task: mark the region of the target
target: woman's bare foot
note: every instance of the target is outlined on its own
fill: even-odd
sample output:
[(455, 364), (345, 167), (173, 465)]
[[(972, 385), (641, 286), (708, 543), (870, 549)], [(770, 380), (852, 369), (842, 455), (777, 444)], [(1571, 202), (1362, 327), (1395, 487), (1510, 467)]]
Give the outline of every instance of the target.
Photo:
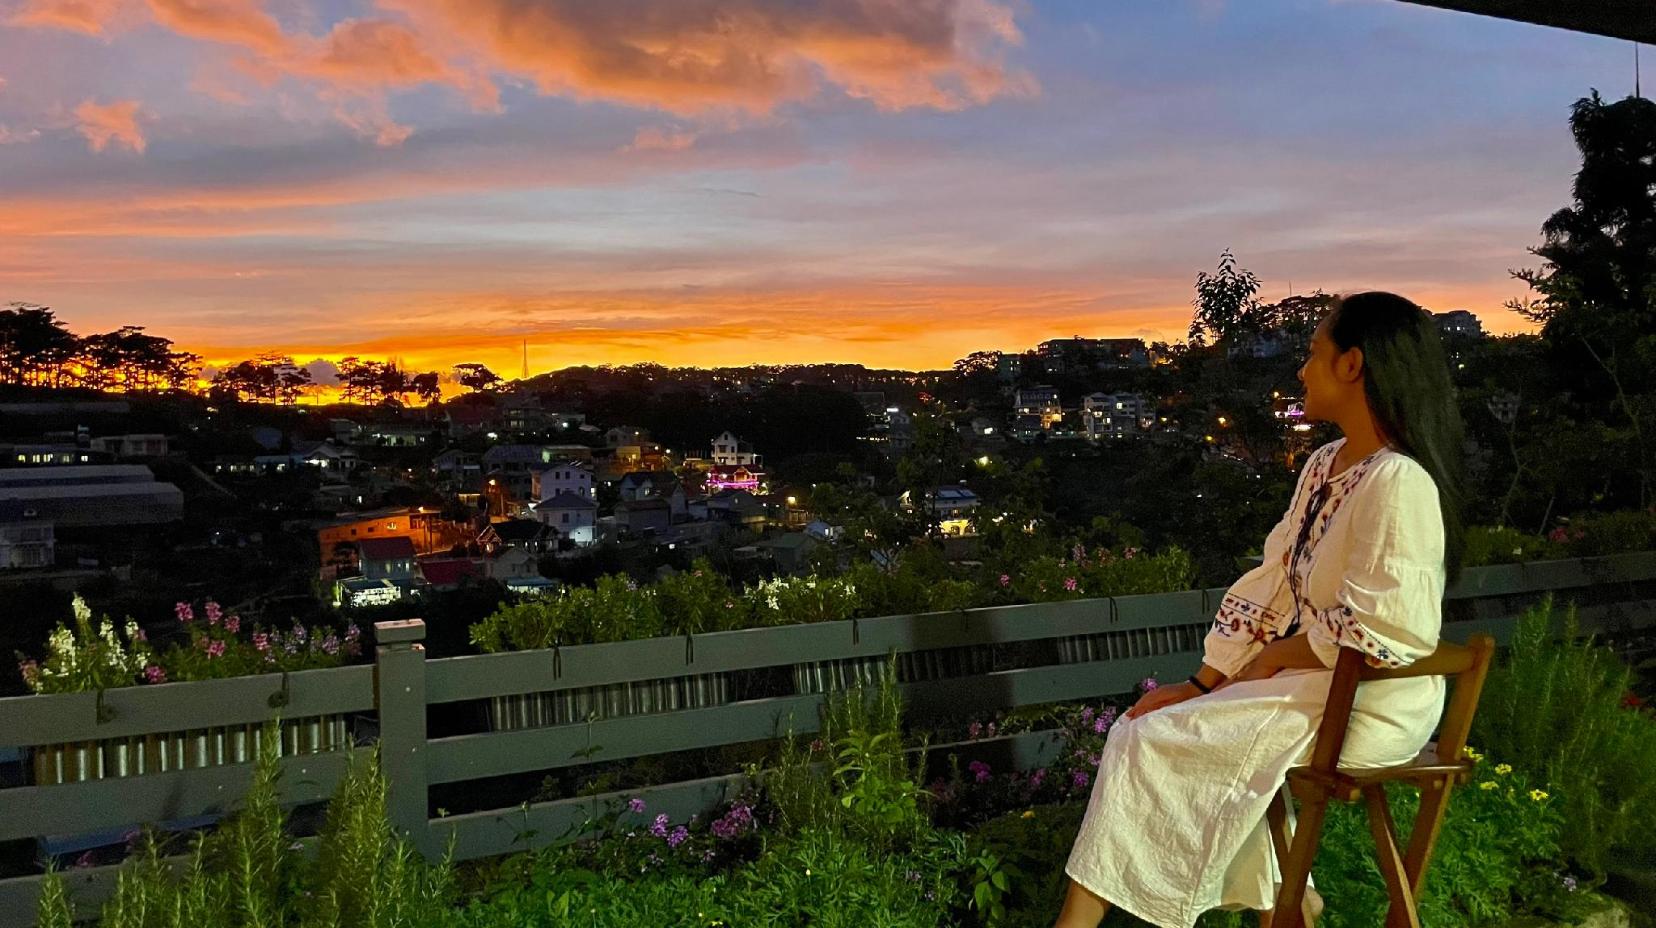
[(1323, 912), (1325, 907), (1324, 900), (1314, 888), (1307, 886), (1305, 893), (1305, 898), (1313, 918), (1319, 918)]

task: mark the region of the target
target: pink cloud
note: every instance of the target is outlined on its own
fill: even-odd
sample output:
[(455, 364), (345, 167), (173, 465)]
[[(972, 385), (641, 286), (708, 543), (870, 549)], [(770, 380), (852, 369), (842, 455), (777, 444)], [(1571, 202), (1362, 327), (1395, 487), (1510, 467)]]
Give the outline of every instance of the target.
[(661, 127), (651, 126), (640, 128), (636, 133), (631, 143), (622, 147), (621, 151), (681, 151), (691, 148), (698, 139), (697, 133)]
[(101, 152), (112, 145), (125, 146), (135, 153), (143, 153), (148, 144), (137, 122), (139, 102), (135, 100), (119, 101), (108, 104), (99, 104), (88, 98), (75, 108), (74, 113), (77, 120), (77, 129), (87, 140), (92, 151)]

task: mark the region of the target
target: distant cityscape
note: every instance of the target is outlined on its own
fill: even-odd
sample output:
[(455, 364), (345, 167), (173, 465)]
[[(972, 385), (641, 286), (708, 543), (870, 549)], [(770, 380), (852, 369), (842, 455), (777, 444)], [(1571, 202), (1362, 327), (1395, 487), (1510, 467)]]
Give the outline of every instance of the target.
[[(874, 460), (896, 461), (916, 449), (917, 416), (932, 415), (953, 431), (966, 455), (984, 465), (1018, 446), (1134, 442), (1199, 443), (1210, 456), (1237, 455), (1226, 415), (1190, 421), (1188, 409), (1143, 389), (1086, 390), (1087, 384), (1126, 383), (1168, 364), (1182, 347), (1134, 339), (1074, 337), (1048, 340), (1022, 353), (978, 352), (941, 372), (870, 371), (851, 364), (708, 370), (638, 367), (567, 370), (512, 384), (496, 378), (462, 397), (415, 408), (399, 406), (242, 404), (284, 414), (288, 424), (253, 424), (234, 434), (213, 431), (216, 406), (205, 406), (185, 435), (78, 426), (30, 431), (31, 422), (130, 422), (136, 399), (59, 397), (0, 405), (9, 431), (0, 447), (0, 584), (43, 583), (64, 591), (131, 569), (97, 542), (98, 533), (134, 525), (173, 526), (185, 518), (187, 494), (247, 501), (266, 483), (294, 491), (274, 505), (283, 529), (311, 540), (317, 591), (335, 608), (379, 606), (488, 579), (515, 595), (540, 595), (560, 585), (541, 565), (581, 559), (604, 547), (640, 548), (682, 560), (727, 544), (731, 555), (786, 574), (809, 570), (811, 555), (844, 528), (811, 511), (809, 486), (767, 466), (765, 449), (731, 428), (712, 433), (692, 448), (658, 441), (647, 427), (595, 412), (605, 395), (624, 389), (699, 395), (713, 411), (778, 386), (822, 388), (850, 395), (865, 418), (857, 439)], [(895, 494), (886, 503), (910, 512), (922, 506), (942, 536), (969, 540), (977, 531), (981, 499), (969, 480)], [(1282, 431), (1286, 464), (1310, 441), (1297, 397), (1277, 389), (1257, 401)], [(1279, 362), (1300, 349), (1281, 336), (1233, 340), (1228, 357)], [(1459, 310), (1435, 314), (1444, 336), (1456, 345), (1485, 337), (1476, 315)], [(194, 542), (238, 548), (263, 541), (217, 531)], [(969, 381), (988, 385), (975, 399), (952, 402), (943, 395)]]

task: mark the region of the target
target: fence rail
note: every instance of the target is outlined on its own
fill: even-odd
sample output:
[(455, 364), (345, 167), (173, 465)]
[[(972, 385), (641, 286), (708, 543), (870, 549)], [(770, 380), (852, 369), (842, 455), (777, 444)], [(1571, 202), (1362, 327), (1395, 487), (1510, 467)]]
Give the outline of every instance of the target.
[[(503, 731), (431, 737), (426, 724), (431, 706), (773, 668), (1033, 642), (1146, 633), (1124, 656), (996, 670), (902, 684), (910, 706), (918, 712), (978, 712), (1124, 693), (1146, 675), (1183, 674), (1199, 659), (1187, 631), (1208, 621), (1224, 590), (1211, 589), (748, 630), (426, 661), (420, 620), (376, 625), (376, 665), (85, 693), (0, 699), (0, 745), (41, 746), (217, 731), (270, 720), (374, 713), (389, 792), (388, 810), (394, 826), (426, 854), (440, 854), (452, 841), (459, 860), (491, 855), (553, 841), (602, 809), (607, 797), (581, 797), (431, 819), (431, 786), (642, 756), (731, 745), (817, 730), (821, 691)], [(226, 764), (0, 790), (0, 841), (68, 835), (227, 812), (243, 797), (251, 778), (248, 763)], [(1473, 600), (1472, 618), (1445, 623), (1444, 638), (1458, 641), (1479, 630), (1510, 636), (1515, 600), (1554, 590), (1567, 600), (1588, 593), (1595, 602), (1581, 609), (1582, 631), (1629, 631), (1656, 627), (1656, 551), (1612, 556), (1470, 569), (1447, 595), (1452, 602)], [(344, 751), (332, 750), (283, 758), (283, 801), (317, 802), (330, 795), (348, 768)], [(652, 807), (690, 815), (716, 804), (740, 778), (717, 777), (650, 788)], [(0, 925), (32, 925), (40, 876), (0, 879)], [(112, 889), (115, 867), (95, 867), (66, 874), (83, 912)], [(1007, 740), (1022, 757), (1048, 750), (1050, 736), (1036, 733)]]

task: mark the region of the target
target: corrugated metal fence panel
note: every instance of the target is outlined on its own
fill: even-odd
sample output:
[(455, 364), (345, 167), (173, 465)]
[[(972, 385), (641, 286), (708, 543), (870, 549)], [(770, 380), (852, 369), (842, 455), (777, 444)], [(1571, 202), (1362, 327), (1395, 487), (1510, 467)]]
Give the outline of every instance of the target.
[(0, 744), (20, 746), (95, 740), (261, 723), (273, 717), (296, 718), (361, 712), (374, 708), (373, 666), (358, 666), (295, 672), (286, 676), (286, 705), (272, 707), (272, 697), (284, 692), (283, 674), (272, 674), (196, 682), (115, 688), (103, 692), (100, 699), (107, 721), (99, 721), (100, 693), (33, 695), (0, 699)]

